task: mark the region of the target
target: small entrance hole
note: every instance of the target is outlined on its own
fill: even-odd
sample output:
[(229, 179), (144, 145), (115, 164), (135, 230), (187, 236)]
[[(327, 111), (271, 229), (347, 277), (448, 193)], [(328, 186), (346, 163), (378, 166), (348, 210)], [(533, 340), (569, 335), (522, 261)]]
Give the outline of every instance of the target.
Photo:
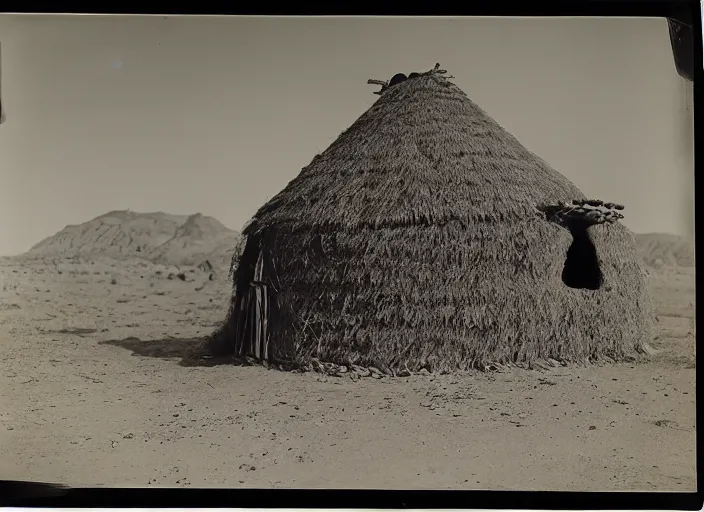
[(564, 284), (572, 288), (595, 290), (599, 289), (602, 283), (602, 274), (599, 266), (595, 247), (587, 232), (587, 225), (576, 224), (568, 227), (573, 239), (572, 243), (568, 250), (562, 276)]

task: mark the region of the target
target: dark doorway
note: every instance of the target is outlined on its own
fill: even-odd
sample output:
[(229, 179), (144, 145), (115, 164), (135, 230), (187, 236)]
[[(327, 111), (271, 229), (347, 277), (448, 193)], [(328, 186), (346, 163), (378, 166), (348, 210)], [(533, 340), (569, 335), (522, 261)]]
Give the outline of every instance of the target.
[(602, 275), (598, 263), (596, 249), (587, 232), (587, 224), (577, 223), (567, 227), (574, 238), (568, 250), (566, 259), (562, 275), (562, 279), (565, 284), (571, 288), (595, 290), (599, 289), (602, 283)]

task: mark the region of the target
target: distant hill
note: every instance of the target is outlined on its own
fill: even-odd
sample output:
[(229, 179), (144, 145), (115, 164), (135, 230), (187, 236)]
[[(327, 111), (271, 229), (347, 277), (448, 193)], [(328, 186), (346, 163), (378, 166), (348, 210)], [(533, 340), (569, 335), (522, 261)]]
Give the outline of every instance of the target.
[(645, 234), (635, 234), (637, 246), (641, 257), (647, 266), (658, 267), (665, 265), (671, 266), (694, 267), (694, 260), (695, 250), (693, 241), (681, 236), (661, 233), (649, 233)]
[(207, 259), (215, 266), (228, 264), (233, 250), (239, 239), (239, 233), (226, 227), (214, 218), (199, 214), (189, 215), (174, 215), (161, 212), (151, 213), (140, 213), (129, 211), (113, 211), (79, 225), (70, 225), (32, 247), (24, 257), (64, 257), (97, 255), (118, 258), (140, 258), (160, 263), (179, 265), (197, 265)]
[(227, 228), (214, 218), (196, 214), (187, 218), (185, 222), (177, 228), (175, 235), (162, 244), (149, 251), (148, 256), (150, 260), (161, 263), (173, 263), (185, 265), (197, 265), (207, 259), (214, 265), (218, 266), (229, 265), (233, 251), (239, 237), (238, 233)]

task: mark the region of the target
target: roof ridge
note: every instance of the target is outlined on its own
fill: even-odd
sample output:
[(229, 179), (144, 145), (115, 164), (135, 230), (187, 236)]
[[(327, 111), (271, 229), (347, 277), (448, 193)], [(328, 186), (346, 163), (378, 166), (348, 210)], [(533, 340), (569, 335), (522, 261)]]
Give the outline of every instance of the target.
[[(367, 84), (380, 85), (381, 87), (380, 91), (375, 91), (374, 94), (381, 95), (390, 87), (409, 79), (413, 79), (431, 75), (445, 75), (448, 71), (440, 68), (440, 64), (436, 63), (434, 67), (430, 70), (425, 72), (412, 72), (407, 76), (402, 73), (396, 73), (390, 80), (385, 81), (374, 79), (368, 79)], [(442, 77), (448, 80), (454, 78), (453, 76), (444, 76)]]

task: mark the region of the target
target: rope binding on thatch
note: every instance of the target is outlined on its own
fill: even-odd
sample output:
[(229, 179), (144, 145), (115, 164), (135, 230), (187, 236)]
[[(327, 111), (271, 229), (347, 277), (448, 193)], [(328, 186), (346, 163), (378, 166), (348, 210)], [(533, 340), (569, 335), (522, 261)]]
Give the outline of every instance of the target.
[(625, 217), (619, 212), (625, 209), (623, 205), (603, 201), (596, 199), (578, 199), (568, 203), (561, 201), (556, 205), (546, 205), (539, 208), (546, 216), (548, 220), (561, 224), (568, 224), (576, 222), (581, 222), (589, 225), (613, 223)]
[[(368, 79), (367, 84), (380, 85), (381, 89), (379, 91), (375, 91), (374, 94), (381, 95), (389, 88), (394, 86), (407, 80), (436, 74), (439, 75), (444, 75), (448, 72), (440, 68), (440, 64), (436, 63), (433, 69), (425, 72), (412, 72), (407, 76), (402, 73), (398, 73), (389, 80), (385, 81), (373, 79)], [(452, 76), (446, 76), (443, 78), (450, 79), (455, 78)]]

